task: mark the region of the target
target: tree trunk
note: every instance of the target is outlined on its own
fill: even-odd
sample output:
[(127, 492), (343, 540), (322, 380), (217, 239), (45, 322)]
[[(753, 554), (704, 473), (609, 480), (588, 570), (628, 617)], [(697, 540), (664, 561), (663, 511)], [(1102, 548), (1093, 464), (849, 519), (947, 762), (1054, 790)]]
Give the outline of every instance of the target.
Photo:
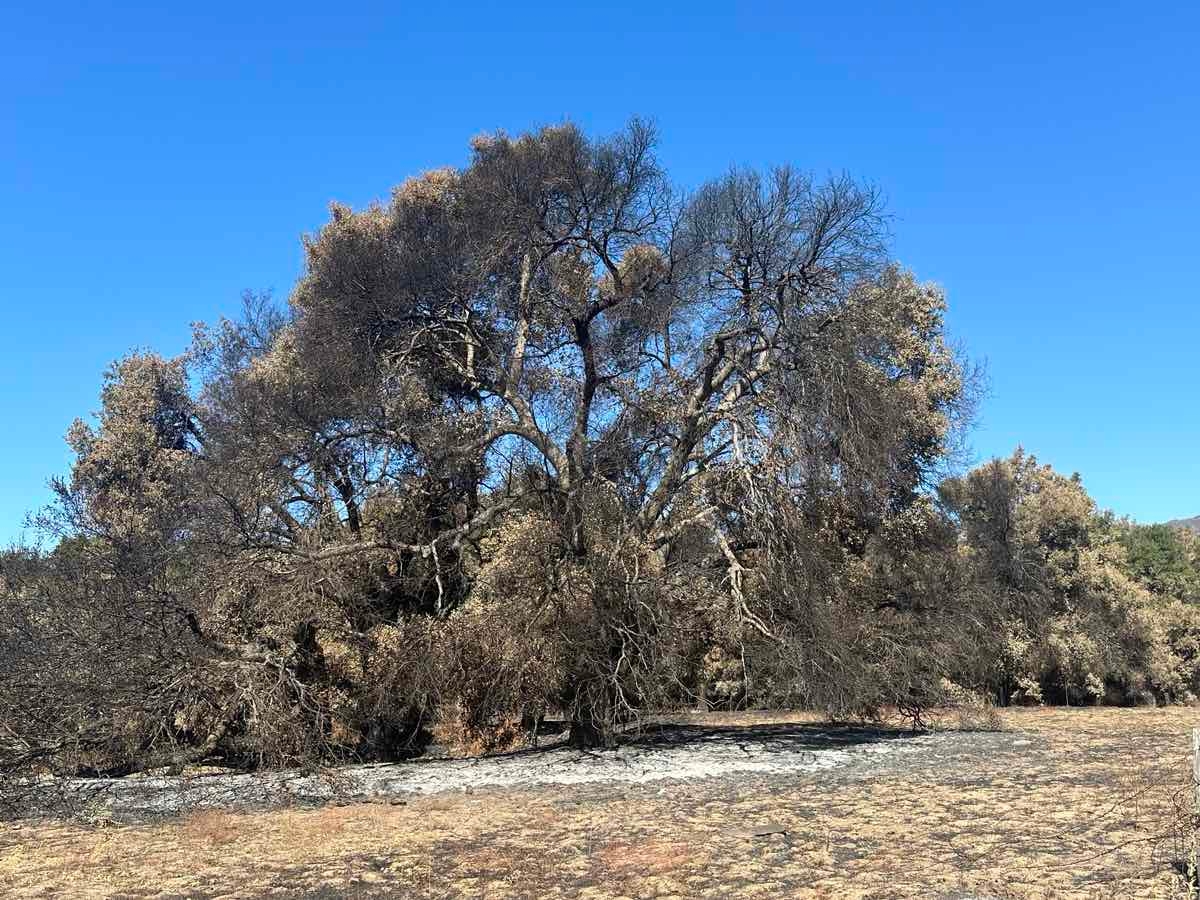
[(599, 727), (594, 722), (576, 720), (571, 722), (568, 741), (571, 746), (580, 749), (601, 748), (612, 748), (616, 746), (616, 737), (612, 729)]

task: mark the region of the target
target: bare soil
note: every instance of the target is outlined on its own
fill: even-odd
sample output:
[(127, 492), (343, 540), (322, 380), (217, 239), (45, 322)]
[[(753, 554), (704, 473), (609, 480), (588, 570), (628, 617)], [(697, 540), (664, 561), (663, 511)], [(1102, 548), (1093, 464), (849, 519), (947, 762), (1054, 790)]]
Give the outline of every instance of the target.
[(1190, 794), (1190, 729), (1200, 721), (1195, 708), (1163, 709), (1047, 709), (1006, 711), (1002, 732), (947, 731), (914, 738), (888, 729), (836, 728), (802, 715), (707, 716), (667, 727), (616, 753), (569, 756), (563, 747), (472, 762), (430, 762), (402, 767), (365, 767), (318, 783), (338, 788), (262, 790), (248, 802), (240, 793), (192, 797), (181, 814), (159, 804), (180, 786), (165, 783), (92, 805), (91, 821), (27, 821), (0, 826), (0, 895), (15, 897), (210, 898), (224, 897), (609, 898), (674, 897), (1170, 897), (1181, 891), (1170, 827), (1175, 804)]

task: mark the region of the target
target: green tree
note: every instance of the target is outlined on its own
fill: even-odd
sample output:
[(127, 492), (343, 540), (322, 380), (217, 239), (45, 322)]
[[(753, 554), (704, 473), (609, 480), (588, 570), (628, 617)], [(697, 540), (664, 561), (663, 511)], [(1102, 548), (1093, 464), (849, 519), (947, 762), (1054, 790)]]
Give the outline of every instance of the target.
[(1157, 596), (1195, 602), (1200, 599), (1200, 570), (1195, 537), (1190, 533), (1164, 525), (1142, 526), (1130, 523), (1122, 528), (1122, 542), (1126, 549), (1128, 570), (1136, 580)]

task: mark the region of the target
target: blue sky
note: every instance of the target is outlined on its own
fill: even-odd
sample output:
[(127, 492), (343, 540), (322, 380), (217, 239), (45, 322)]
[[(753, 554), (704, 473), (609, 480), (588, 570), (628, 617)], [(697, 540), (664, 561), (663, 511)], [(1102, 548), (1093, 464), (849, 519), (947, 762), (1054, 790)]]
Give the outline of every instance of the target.
[(0, 305), (0, 542), (19, 536), (24, 513), (47, 501), (46, 479), (70, 465), (62, 435), (73, 417), (94, 410), (106, 363), (137, 346), (176, 353), (187, 343), (190, 322), (236, 313), (243, 288), (270, 288), (285, 297), (301, 266), (300, 235), (321, 225), (330, 199), (363, 205), (422, 168), (463, 162), (473, 133), (572, 119), (595, 133), (614, 130), (634, 113), (655, 119), (662, 132), (661, 156), (679, 183), (691, 186), (734, 165), (790, 162), (819, 173), (846, 170), (883, 188), (894, 214), (896, 258), (949, 291), (951, 330), (990, 371), (991, 391), (971, 440), (977, 458), (1008, 453), (1018, 443), (1064, 471), (1079, 471), (1098, 502), (1146, 522), (1200, 514), (1199, 306), (1200, 12), (1195, 4), (881, 4), (677, 4), (390, 4), (261, 4), (30, 4), (7, 15), (0, 39)]

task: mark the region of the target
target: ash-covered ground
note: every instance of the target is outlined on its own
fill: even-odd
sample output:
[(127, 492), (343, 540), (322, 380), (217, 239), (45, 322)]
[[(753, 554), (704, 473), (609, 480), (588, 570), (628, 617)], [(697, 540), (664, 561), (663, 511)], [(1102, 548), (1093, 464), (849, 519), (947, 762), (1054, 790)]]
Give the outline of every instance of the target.
[(46, 801), (29, 805), (32, 812), (59, 810), (120, 822), (145, 821), (200, 809), (246, 810), (350, 802), (403, 800), (404, 796), (555, 785), (641, 784), (741, 776), (804, 776), (822, 773), (851, 777), (915, 767), (937, 766), (964, 755), (1001, 752), (1029, 744), (1028, 737), (1000, 732), (948, 732), (917, 734), (896, 730), (804, 724), (721, 726), (693, 725), (657, 725), (611, 750), (578, 750), (560, 740), (539, 748), (467, 759), (424, 758), (395, 763), (350, 765), (313, 772), (205, 773), (176, 776), (146, 775), (121, 778), (61, 780), (40, 785)]

